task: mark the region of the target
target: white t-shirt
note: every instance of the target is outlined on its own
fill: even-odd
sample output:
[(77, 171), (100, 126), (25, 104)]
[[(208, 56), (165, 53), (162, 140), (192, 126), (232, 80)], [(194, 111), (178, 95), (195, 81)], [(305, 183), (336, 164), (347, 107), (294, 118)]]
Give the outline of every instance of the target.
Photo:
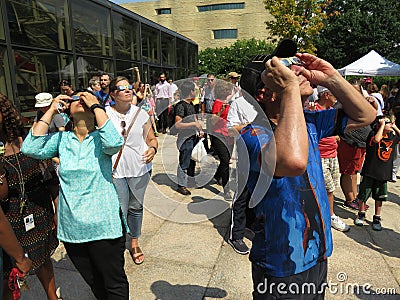
[(234, 126), (241, 125), (253, 122), (257, 115), (257, 112), (253, 105), (248, 102), (243, 96), (236, 98), (231, 104), (228, 112), (227, 121), (227, 128), (229, 129), (233, 127)]
[[(152, 169), (152, 163), (145, 164), (142, 159), (142, 155), (148, 148), (144, 136), (144, 124), (148, 121), (149, 117), (148, 112), (141, 110), (127, 137), (125, 146), (124, 147), (117, 168), (113, 173), (114, 178), (138, 177), (143, 175)], [(127, 131), (136, 113), (139, 108), (131, 104), (131, 107), (125, 116), (118, 113), (112, 106), (106, 107), (106, 112), (112, 122), (119, 133), (122, 135), (123, 128), (121, 125), (121, 121), (125, 121), (125, 129)], [(112, 163), (113, 166), (118, 155), (118, 153), (112, 156)]]

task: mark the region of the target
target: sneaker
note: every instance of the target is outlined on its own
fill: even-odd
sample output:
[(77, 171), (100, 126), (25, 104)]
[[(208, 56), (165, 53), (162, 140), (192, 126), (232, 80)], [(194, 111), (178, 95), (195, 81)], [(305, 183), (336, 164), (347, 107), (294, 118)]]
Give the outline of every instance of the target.
[[(359, 203), (357, 199), (352, 200), (354, 201), (345, 201), (343, 205), (346, 207), (356, 210), (359, 210)], [(369, 206), (370, 205), (365, 204), (365, 209), (368, 210)]]
[(245, 255), (249, 253), (250, 252), (249, 249), (243, 240), (244, 239), (234, 240), (228, 239), (228, 244), (232, 246), (235, 251), (240, 254)]
[(373, 217), (373, 221), (372, 226), (373, 230), (377, 231), (381, 231), (382, 230), (381, 221), (381, 217), (379, 216), (374, 215)]
[(364, 224), (365, 217), (365, 213), (361, 213), (359, 212), (357, 217), (354, 221), (354, 224), (358, 226), (363, 226)]
[(331, 217), (331, 226), (335, 229), (342, 232), (346, 232), (350, 230), (350, 227), (341, 220), (338, 216), (334, 215), (332, 216)]

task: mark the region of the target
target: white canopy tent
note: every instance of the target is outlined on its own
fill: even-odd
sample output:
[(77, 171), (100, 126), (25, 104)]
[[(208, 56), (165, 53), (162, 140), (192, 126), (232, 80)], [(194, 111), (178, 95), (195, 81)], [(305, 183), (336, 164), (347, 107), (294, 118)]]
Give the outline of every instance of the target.
[(341, 75), (346, 76), (351, 75), (366, 76), (400, 76), (400, 65), (390, 61), (380, 55), (380, 54), (373, 50), (372, 49), (369, 53), (352, 63), (338, 70)]

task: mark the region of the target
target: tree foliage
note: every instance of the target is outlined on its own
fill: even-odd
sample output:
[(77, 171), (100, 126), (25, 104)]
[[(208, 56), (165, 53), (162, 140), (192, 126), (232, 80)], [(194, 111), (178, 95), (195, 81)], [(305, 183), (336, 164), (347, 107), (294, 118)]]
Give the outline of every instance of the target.
[(274, 18), (275, 19), (266, 22), (266, 26), (273, 37), (270, 39), (274, 42), (283, 38), (287, 38), (295, 40), (299, 46), (299, 50), (315, 54), (316, 48), (313, 43), (315, 37), (325, 25), (324, 20), (328, 17), (325, 13), (326, 6), (330, 4), (331, 0), (264, 0), (265, 7)]
[(271, 53), (275, 47), (275, 46), (263, 40), (259, 40), (252, 38), (254, 39), (249, 39), (237, 40), (235, 43), (228, 47), (218, 48), (207, 48), (199, 53), (199, 64), (198, 68), (200, 74), (208, 73), (212, 73), (219, 77), (226, 77), (228, 73), (234, 71), (238, 73), (241, 73), (243, 67), (254, 55), (264, 53)]
[(315, 36), (315, 44), (318, 49), (318, 56), (330, 61), (336, 68), (342, 67), (358, 59), (366, 54), (371, 50), (375, 50), (386, 58), (400, 64), (400, 1), (396, 0), (354, 0), (350, 1), (342, 0), (332, 0), (332, 2), (327, 8), (327, 13), (329, 17), (326, 21), (326, 25), (319, 34)]

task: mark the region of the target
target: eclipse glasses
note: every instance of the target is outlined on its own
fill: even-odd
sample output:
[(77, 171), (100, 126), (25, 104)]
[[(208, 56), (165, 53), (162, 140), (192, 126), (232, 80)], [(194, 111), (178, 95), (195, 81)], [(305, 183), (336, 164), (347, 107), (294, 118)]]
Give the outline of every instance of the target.
[(133, 90), (133, 86), (131, 85), (123, 85), (119, 86), (115, 86), (114, 90), (121, 91), (123, 91), (127, 89), (129, 90)]
[(304, 65), (304, 62), (299, 59), (298, 57), (294, 56), (295, 57), (282, 58), (280, 61), (283, 65), (289, 68), (293, 65), (297, 65), (301, 66)]

